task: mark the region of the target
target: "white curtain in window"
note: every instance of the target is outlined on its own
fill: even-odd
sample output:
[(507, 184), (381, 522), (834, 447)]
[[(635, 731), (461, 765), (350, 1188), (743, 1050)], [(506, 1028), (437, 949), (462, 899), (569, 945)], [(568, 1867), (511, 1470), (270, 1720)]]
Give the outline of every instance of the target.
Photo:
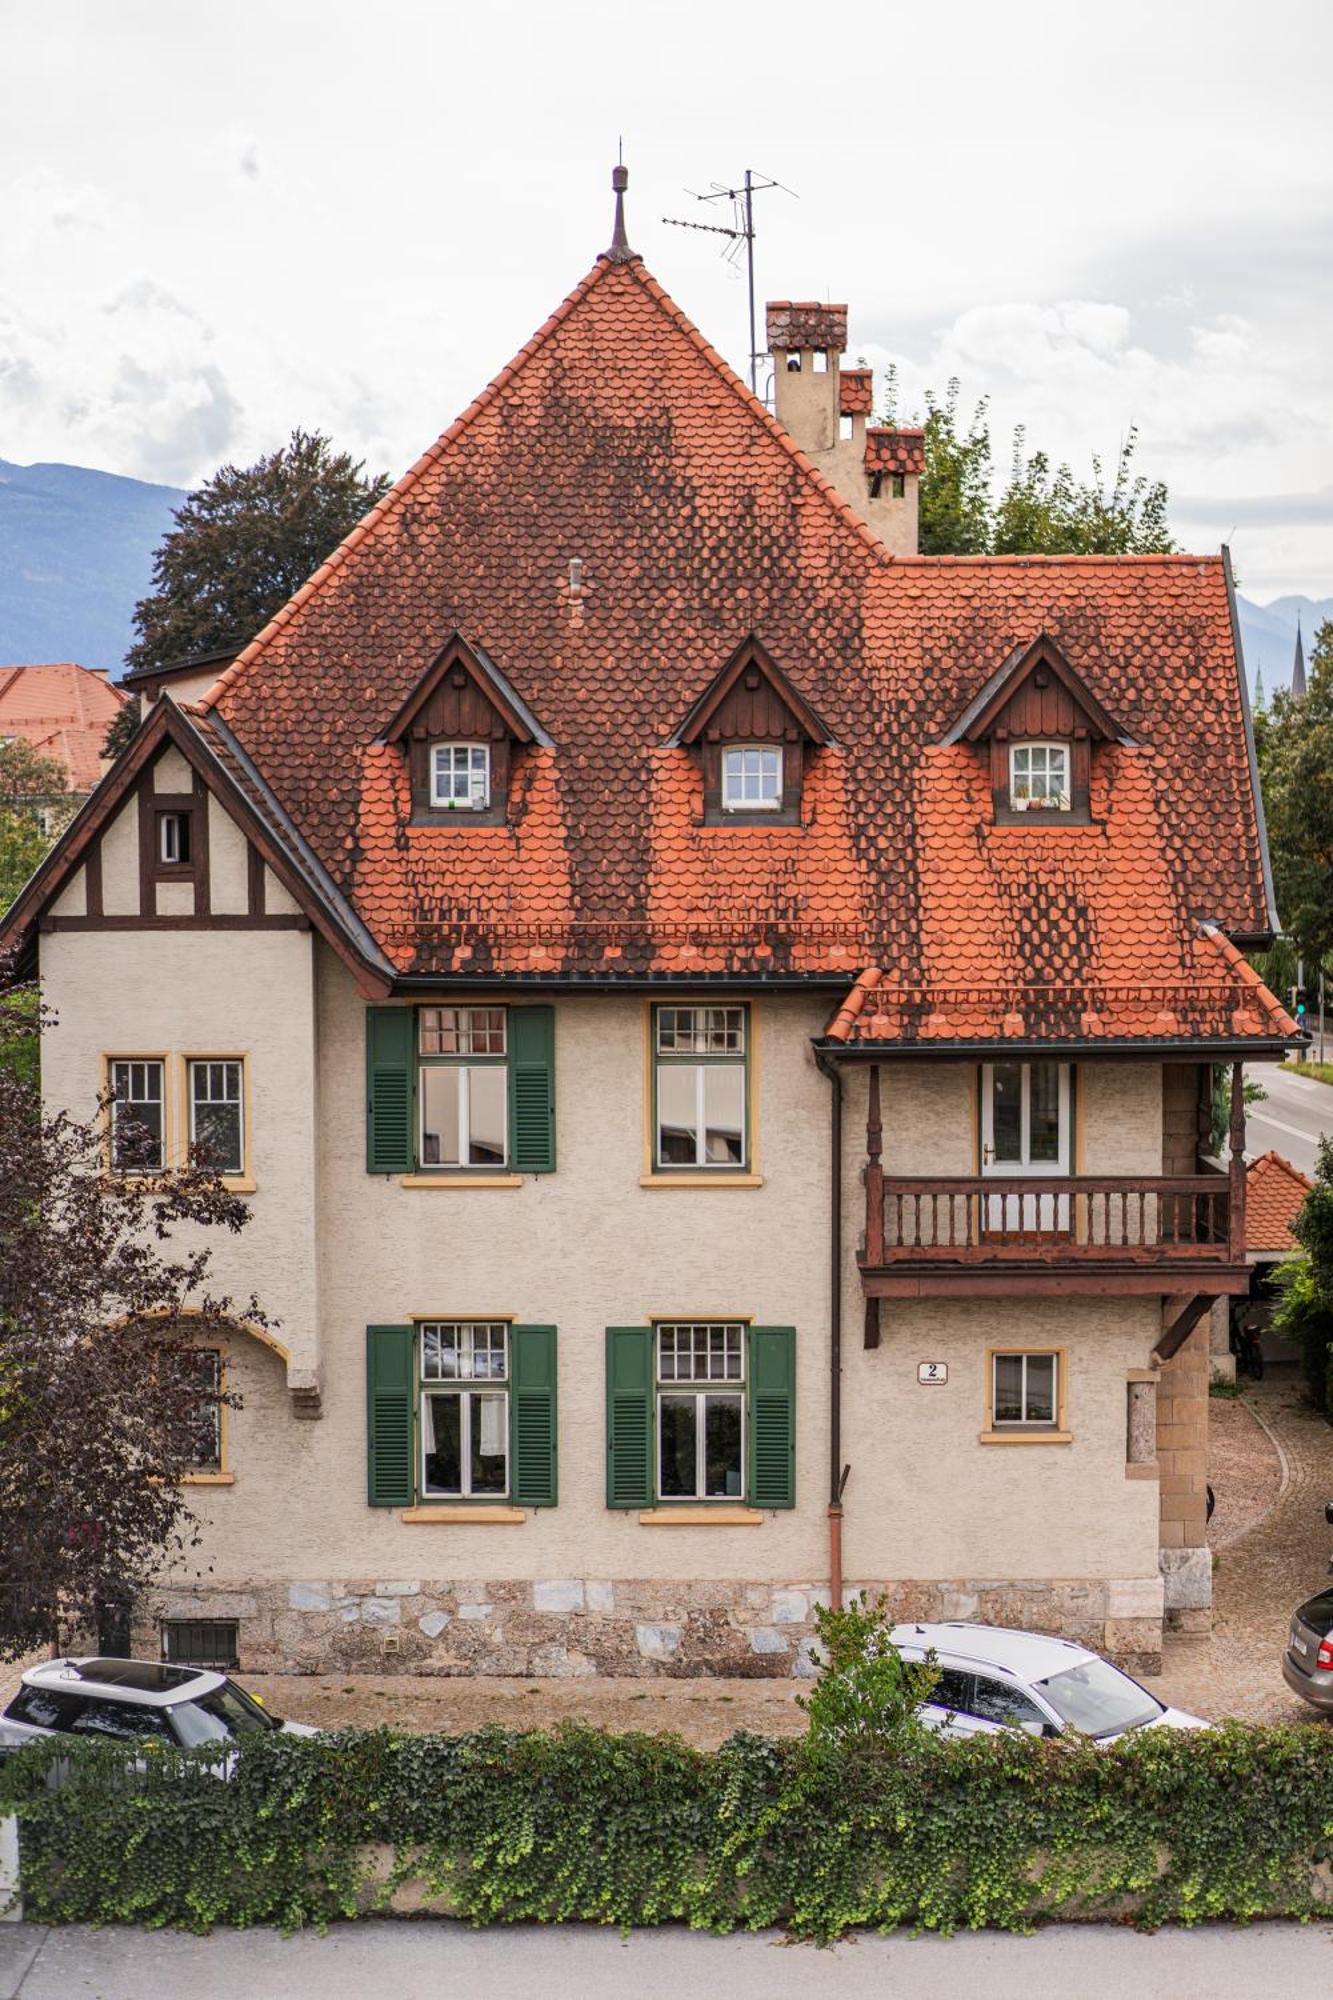
[(502, 1456), (505, 1450), (504, 1399), (497, 1396), (478, 1397), (473, 1409), (476, 1415), (476, 1405), (480, 1404), (480, 1449), (483, 1456)]

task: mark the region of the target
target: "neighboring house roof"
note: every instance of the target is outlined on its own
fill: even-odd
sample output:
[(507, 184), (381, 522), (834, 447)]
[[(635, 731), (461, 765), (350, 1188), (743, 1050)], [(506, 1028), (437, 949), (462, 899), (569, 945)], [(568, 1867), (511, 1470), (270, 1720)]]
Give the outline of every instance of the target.
[(1249, 1255), (1290, 1255), (1301, 1248), (1291, 1232), (1291, 1226), (1314, 1182), (1277, 1152), (1270, 1150), (1248, 1164), (1246, 1172), (1246, 1250)]
[(867, 473), (900, 474), (921, 474), (925, 468), (924, 430), (917, 428), (895, 428), (867, 429), (864, 456), (864, 468)]
[(101, 754), (107, 728), (127, 697), (102, 674), (72, 662), (0, 666), (0, 738), (22, 737), (37, 753), (62, 765), (71, 793), (88, 793), (94, 788), (106, 767)]

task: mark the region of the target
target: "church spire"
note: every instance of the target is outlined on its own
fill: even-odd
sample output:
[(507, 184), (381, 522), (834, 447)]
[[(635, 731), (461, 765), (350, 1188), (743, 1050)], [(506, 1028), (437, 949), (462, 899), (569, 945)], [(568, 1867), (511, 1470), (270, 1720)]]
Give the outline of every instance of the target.
[(1301, 620), (1298, 613), (1298, 625), (1292, 674), (1292, 692), (1294, 696), (1304, 696), (1306, 692), (1306, 677)]

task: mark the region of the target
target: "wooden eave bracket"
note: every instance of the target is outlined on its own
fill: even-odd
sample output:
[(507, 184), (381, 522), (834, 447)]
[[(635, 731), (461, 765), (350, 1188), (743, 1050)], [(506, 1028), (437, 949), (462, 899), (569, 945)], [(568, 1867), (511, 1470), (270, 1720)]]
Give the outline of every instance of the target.
[(1163, 1331), (1149, 1358), (1149, 1367), (1158, 1368), (1171, 1359), (1184, 1344), (1219, 1295), (1212, 1293), (1170, 1295), (1163, 1300)]

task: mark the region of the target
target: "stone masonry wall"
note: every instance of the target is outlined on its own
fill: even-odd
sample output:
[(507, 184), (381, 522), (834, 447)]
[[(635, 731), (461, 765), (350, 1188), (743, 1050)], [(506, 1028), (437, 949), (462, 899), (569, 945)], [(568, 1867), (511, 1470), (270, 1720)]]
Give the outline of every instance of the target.
[[(347, 1579), (264, 1584), (218, 1583), (191, 1590), (160, 1589), (140, 1606), (135, 1648), (145, 1658), (158, 1654), (161, 1619), (237, 1619), (241, 1667), (250, 1671), (412, 1673), (533, 1677), (628, 1676), (812, 1677), (815, 1671), (813, 1606), (829, 1602), (827, 1590), (814, 1583), (582, 1579), (469, 1581)], [(1010, 1583), (965, 1579), (954, 1582), (856, 1582), (847, 1588), (885, 1597), (895, 1622), (964, 1619), (1044, 1630), (1106, 1651), (1132, 1670), (1153, 1671), (1161, 1658), (1162, 1586), (1154, 1579)]]
[(1157, 1433), (1161, 1517), (1159, 1557), (1164, 1579), (1166, 1624), (1171, 1631), (1200, 1633), (1211, 1629), (1212, 1571), (1206, 1532), (1206, 1507), (1209, 1382), (1210, 1378), (1209, 1323), (1205, 1317), (1174, 1357), (1164, 1364), (1158, 1386)]

